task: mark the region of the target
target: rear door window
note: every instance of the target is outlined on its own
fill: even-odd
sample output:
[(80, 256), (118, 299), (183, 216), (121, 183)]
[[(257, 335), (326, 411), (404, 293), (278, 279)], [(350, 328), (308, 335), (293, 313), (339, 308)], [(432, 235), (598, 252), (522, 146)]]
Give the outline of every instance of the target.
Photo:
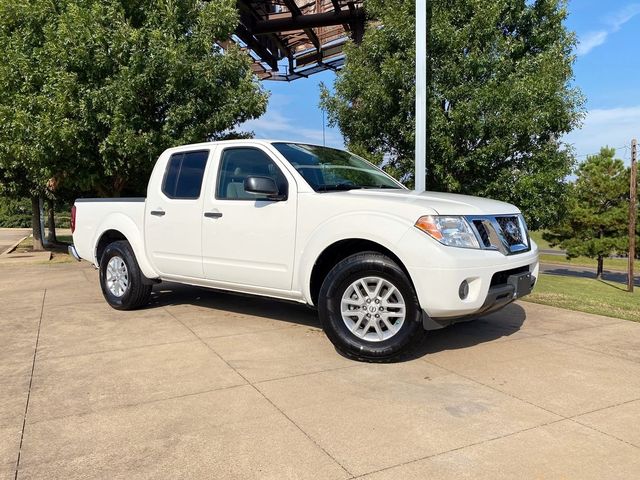
[(204, 174), (209, 154), (209, 151), (197, 151), (193, 152), (185, 152), (173, 154), (169, 160), (166, 171), (162, 187), (163, 193), (168, 197), (174, 199), (198, 199), (200, 196)]

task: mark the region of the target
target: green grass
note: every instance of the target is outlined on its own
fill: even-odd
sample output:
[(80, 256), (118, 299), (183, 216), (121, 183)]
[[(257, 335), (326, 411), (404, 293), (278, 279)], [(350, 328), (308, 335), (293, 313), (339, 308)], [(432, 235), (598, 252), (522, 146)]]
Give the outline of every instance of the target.
[(542, 238), (543, 233), (542, 229), (537, 231), (530, 231), (529, 234), (532, 240), (538, 245), (539, 249), (552, 250), (561, 250), (557, 247), (551, 247), (547, 241)]
[[(69, 263), (75, 261), (67, 252), (64, 246), (54, 247), (52, 251), (51, 260), (47, 262), (34, 262), (39, 265), (43, 263), (52, 264)], [(33, 237), (29, 236), (22, 241), (16, 248), (15, 252), (31, 252), (33, 248)], [(57, 239), (59, 243), (71, 244), (73, 241), (71, 235), (58, 235)]]
[(634, 294), (626, 292), (626, 285), (589, 279), (541, 274), (537, 284), (532, 294), (523, 298), (524, 301), (617, 318), (640, 322), (640, 288), (636, 287)]
[[(572, 259), (568, 259), (563, 255), (540, 254), (540, 261), (549, 264), (549, 263), (582, 267), (586, 267), (597, 268), (597, 260), (586, 257), (577, 257)], [(604, 269), (627, 272), (628, 261), (626, 258), (604, 258)], [(634, 264), (634, 271), (640, 274), (640, 261), (636, 260)]]
[[(597, 260), (586, 257), (578, 257), (571, 259), (567, 259), (565, 255), (544, 254), (540, 253), (540, 261), (544, 263), (567, 265), (579, 267), (586, 267), (597, 268)], [(605, 258), (604, 263), (604, 270), (627, 271), (628, 260), (624, 258)], [(554, 250), (561, 251), (560, 247), (551, 247), (547, 241), (542, 238), (544, 231), (540, 230), (536, 231), (530, 231), (530, 236), (535, 242), (541, 250)], [(635, 271), (640, 273), (640, 261), (635, 261)]]

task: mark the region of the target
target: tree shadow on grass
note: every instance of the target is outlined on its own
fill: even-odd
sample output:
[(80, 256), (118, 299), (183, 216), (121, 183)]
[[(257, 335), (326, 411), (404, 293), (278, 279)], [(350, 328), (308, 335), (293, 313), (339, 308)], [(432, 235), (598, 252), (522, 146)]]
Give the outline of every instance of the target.
[(626, 285), (621, 284), (617, 283), (614, 283), (599, 279), (598, 282), (618, 290), (625, 292), (627, 291), (627, 289)]

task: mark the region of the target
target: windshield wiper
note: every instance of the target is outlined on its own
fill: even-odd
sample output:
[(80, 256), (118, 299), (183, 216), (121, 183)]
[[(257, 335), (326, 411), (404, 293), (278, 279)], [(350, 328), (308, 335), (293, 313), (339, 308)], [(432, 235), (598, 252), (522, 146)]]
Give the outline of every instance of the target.
[(383, 184), (379, 185), (367, 185), (363, 187), (365, 188), (386, 189), (400, 189), (400, 187)]
[(317, 191), (325, 192), (328, 191), (346, 191), (356, 189), (360, 189), (364, 187), (358, 185), (346, 183), (340, 183), (342, 184), (326, 185), (322, 185), (317, 187)]

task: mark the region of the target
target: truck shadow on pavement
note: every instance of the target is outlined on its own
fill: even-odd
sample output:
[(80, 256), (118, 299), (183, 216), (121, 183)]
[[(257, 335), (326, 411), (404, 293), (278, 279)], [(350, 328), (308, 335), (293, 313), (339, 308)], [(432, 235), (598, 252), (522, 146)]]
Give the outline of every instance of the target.
[(419, 346), (415, 348), (413, 352), (408, 353), (406, 357), (398, 360), (408, 360), (422, 357), (434, 353), (451, 350), (463, 349), (509, 337), (519, 331), (526, 320), (526, 311), (516, 303), (511, 303), (500, 311), (486, 316), (452, 325), (443, 329), (426, 332), (424, 339)]
[[(171, 306), (188, 305), (211, 310), (252, 316), (311, 327), (322, 328), (316, 311), (304, 305), (285, 301), (213, 290), (167, 282), (155, 287), (148, 308), (152, 309)], [(462, 349), (508, 337), (519, 331), (526, 319), (525, 310), (518, 304), (512, 303), (499, 312), (472, 320), (459, 323), (440, 330), (426, 332), (422, 342), (411, 351), (394, 359), (393, 363), (410, 361), (442, 351)]]
[(198, 307), (238, 314), (247, 315), (307, 326), (320, 328), (321, 325), (315, 310), (299, 303), (276, 300), (271, 298), (240, 294), (198, 287), (167, 282), (163, 283), (154, 287), (148, 308), (153, 308), (182, 305), (190, 305)]

